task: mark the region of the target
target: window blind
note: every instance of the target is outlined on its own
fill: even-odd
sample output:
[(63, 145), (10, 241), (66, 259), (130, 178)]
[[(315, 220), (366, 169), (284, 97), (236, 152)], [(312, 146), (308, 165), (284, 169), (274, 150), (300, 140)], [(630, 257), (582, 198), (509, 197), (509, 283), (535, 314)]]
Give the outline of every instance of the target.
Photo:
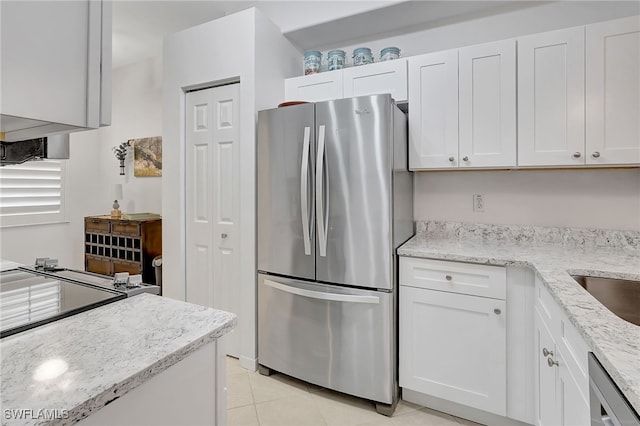
[(65, 184), (66, 180), (66, 161), (56, 160), (44, 160), (42, 161), (33, 161), (18, 165), (0, 167), (0, 227), (64, 222), (66, 218), (65, 212), (66, 202)]

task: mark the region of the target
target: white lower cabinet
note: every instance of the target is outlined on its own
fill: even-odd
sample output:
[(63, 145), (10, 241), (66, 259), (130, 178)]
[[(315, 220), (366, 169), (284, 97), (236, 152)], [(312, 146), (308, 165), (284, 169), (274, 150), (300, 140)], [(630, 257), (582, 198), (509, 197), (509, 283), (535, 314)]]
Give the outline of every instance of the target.
[[(400, 264), (399, 355), (399, 379), (400, 387), (505, 417), (506, 414), (506, 300), (458, 293), (456, 289), (456, 277), (464, 275), (464, 280), (469, 283), (468, 264), (421, 259), (401, 258)], [(489, 271), (502, 270), (502, 276), (497, 276), (489, 287), (505, 287), (504, 268), (478, 265), (472, 265), (476, 268), (485, 268)], [(441, 283), (444, 291), (431, 289)], [(429, 280), (423, 278), (430, 269)], [(449, 264), (449, 269), (443, 269), (442, 264)]]
[(590, 415), (588, 398), (587, 347), (575, 330), (552, 299), (549, 293), (543, 288), (541, 283), (536, 281), (537, 298), (534, 317), (536, 360), (535, 400), (536, 426), (581, 426), (590, 424)]

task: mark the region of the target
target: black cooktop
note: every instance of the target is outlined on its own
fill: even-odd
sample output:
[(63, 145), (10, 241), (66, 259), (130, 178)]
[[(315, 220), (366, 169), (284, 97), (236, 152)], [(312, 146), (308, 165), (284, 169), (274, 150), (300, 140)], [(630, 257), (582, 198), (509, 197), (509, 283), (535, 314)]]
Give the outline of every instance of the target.
[(0, 339), (8, 336), (119, 300), (126, 298), (126, 294), (120, 292), (93, 286), (21, 269), (13, 269), (0, 273)]

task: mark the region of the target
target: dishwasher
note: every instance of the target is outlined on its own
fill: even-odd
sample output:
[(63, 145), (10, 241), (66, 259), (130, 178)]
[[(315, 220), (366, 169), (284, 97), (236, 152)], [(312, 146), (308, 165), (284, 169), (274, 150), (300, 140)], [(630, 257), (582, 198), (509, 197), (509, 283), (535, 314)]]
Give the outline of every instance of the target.
[(591, 351), (588, 358), (590, 401), (590, 408), (591, 426), (640, 426), (640, 418), (594, 355)]

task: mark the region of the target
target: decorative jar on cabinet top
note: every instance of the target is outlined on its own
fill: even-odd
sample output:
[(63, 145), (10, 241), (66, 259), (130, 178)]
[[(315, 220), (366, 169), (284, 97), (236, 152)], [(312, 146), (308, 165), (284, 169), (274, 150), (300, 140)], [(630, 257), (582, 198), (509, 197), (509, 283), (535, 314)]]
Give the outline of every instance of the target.
[(345, 59), (346, 53), (342, 50), (333, 50), (328, 52), (328, 71), (336, 70), (344, 68), (345, 63)]
[(309, 50), (311, 51), (305, 51), (304, 56), (304, 74), (307, 75), (317, 73), (319, 73), (320, 69), (322, 55), (320, 51), (315, 51)]
[(365, 47), (361, 47), (363, 48), (358, 48), (353, 51), (353, 65), (356, 66), (362, 65), (369, 64), (373, 63), (373, 59), (372, 54), (370, 49)]
[(383, 61), (398, 59), (400, 56), (400, 49), (396, 47), (387, 47), (383, 49), (382, 49), (380, 53), (380, 60)]

